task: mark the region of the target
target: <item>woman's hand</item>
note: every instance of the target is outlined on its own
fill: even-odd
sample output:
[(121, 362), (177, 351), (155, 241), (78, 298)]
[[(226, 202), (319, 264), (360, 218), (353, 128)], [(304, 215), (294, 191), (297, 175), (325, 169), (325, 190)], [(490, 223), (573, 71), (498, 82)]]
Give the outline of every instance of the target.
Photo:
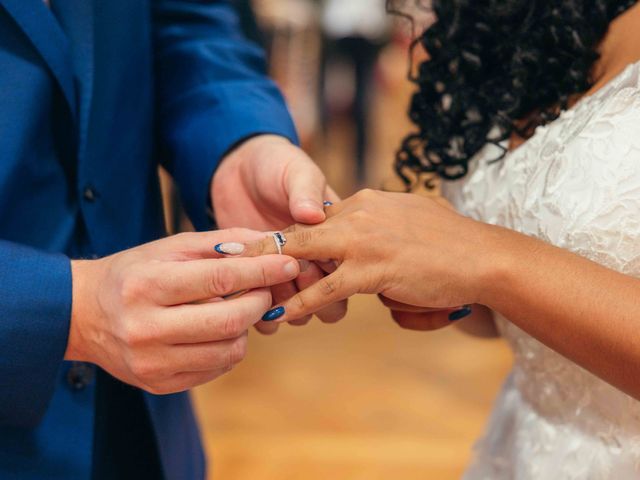
[(417, 307), (396, 302), (380, 295), (380, 299), (385, 306), (390, 309), (393, 320), (403, 329), (418, 331), (433, 331), (450, 325), (453, 320), (460, 320), (455, 324), (460, 330), (472, 336), (484, 338), (494, 338), (500, 336), (495, 323), (493, 311), (485, 306), (478, 304), (458, 309), (436, 309)]
[(418, 307), (394, 301), (389, 299), (382, 295), (378, 295), (381, 301), (390, 311), (392, 318), (401, 328), (416, 331), (430, 331), (437, 330), (450, 325), (452, 321), (452, 315), (459, 316), (462, 318), (468, 317), (473, 311), (470, 305), (462, 308), (438, 309), (423, 307)]
[[(325, 306), (358, 293), (380, 294), (391, 301), (421, 308), (429, 308), (447, 312), (440, 315), (437, 325), (447, 324), (468, 312), (466, 305), (477, 303), (480, 288), (491, 261), (492, 227), (461, 216), (441, 201), (409, 194), (388, 193), (365, 190), (346, 200), (327, 209), (327, 222), (317, 226), (295, 225), (284, 232), (287, 242), (283, 250), (287, 255), (308, 260), (332, 260), (338, 264), (337, 270), (268, 313), (266, 318), (270, 320), (289, 321), (303, 317)], [(269, 237), (259, 242), (247, 244), (243, 256), (253, 256), (276, 253), (274, 238)]]
[[(325, 220), (323, 202), (327, 200), (336, 202), (340, 199), (327, 183), (324, 174), (305, 152), (285, 138), (273, 135), (260, 135), (247, 140), (227, 155), (216, 172), (211, 185), (211, 198), (218, 226), (223, 229), (242, 227), (257, 230), (276, 230), (298, 222), (302, 224), (316, 224)], [(275, 305), (286, 301), (301, 290), (323, 278), (324, 273), (316, 264), (307, 264), (298, 280), (273, 287), (271, 291)], [(346, 314), (347, 302), (341, 302), (316, 312), (322, 321), (330, 323), (340, 320)], [(262, 334), (276, 333), (277, 325), (260, 322), (255, 326)], [(309, 320), (310, 316), (295, 323), (302, 324)]]

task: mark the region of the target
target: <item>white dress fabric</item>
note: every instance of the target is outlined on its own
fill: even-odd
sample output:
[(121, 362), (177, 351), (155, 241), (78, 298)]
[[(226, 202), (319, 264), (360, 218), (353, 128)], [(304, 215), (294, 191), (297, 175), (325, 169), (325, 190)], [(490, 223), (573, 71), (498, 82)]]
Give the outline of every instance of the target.
[[(552, 123), (538, 128), (531, 139), (496, 163), (496, 146), (488, 146), (473, 159), (469, 175), (462, 180), (444, 185), (445, 196), (464, 214), (481, 221), (506, 227), (576, 253), (607, 267), (640, 278), (640, 63), (630, 66), (619, 76), (592, 96), (586, 97)], [(640, 480), (640, 403), (539, 342), (505, 319), (496, 318), (498, 328), (514, 352), (514, 367), (497, 401), (485, 435), (476, 445), (475, 460), (465, 475), (464, 480)]]

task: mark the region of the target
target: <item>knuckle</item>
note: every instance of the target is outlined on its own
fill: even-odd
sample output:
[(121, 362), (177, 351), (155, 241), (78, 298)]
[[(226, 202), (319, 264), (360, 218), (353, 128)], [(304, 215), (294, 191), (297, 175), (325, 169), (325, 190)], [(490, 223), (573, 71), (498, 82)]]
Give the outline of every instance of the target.
[(292, 305), (296, 311), (306, 311), (307, 307), (307, 302), (303, 294), (299, 294), (292, 297), (291, 301)]
[(209, 291), (212, 296), (221, 296), (233, 293), (235, 282), (235, 278), (232, 270), (225, 266), (219, 266), (213, 270), (209, 279)]
[(139, 356), (134, 356), (129, 363), (129, 368), (133, 376), (141, 383), (145, 385), (153, 385), (155, 380), (160, 376), (158, 367), (149, 359)]
[(227, 362), (224, 367), (227, 368), (231, 368), (239, 363), (245, 359), (247, 352), (247, 338), (245, 334), (234, 341), (230, 346), (228, 353), (228, 358)]
[(354, 212), (349, 215), (349, 221), (352, 223), (359, 223), (368, 222), (370, 219), (370, 215), (368, 211), (364, 209), (361, 209)]
[(266, 265), (262, 264), (259, 267), (259, 276), (260, 286), (264, 286), (265, 287), (269, 285), (269, 273), (267, 268)]
[(138, 322), (134, 320), (130, 320), (125, 322), (125, 326), (123, 327), (120, 335), (122, 340), (128, 347), (133, 349), (138, 348), (146, 343), (148, 339), (147, 336), (146, 330), (140, 326)]
[(256, 257), (266, 255), (268, 246), (272, 243), (269, 239), (263, 239), (257, 242), (250, 247), (249, 252), (249, 256)]
[(367, 200), (372, 198), (377, 195), (376, 191), (370, 188), (365, 188), (358, 192), (355, 196), (360, 199), (365, 200)]
[(119, 294), (123, 304), (128, 305), (134, 304), (140, 301), (141, 298), (145, 296), (149, 288), (149, 283), (148, 279), (136, 273), (127, 274), (120, 282)]
[(297, 230), (295, 237), (299, 247), (303, 248), (309, 246), (318, 236), (318, 232), (308, 229)]
[(242, 335), (245, 330), (245, 327), (241, 319), (235, 312), (231, 311), (225, 314), (220, 320), (221, 324), (221, 331), (223, 338), (234, 338)]
[(295, 223), (291, 225), (284, 230), (283, 233), (287, 234), (291, 234), (303, 231), (308, 228), (300, 224)]
[(323, 279), (319, 281), (319, 286), (323, 294), (327, 295), (331, 295), (335, 293), (337, 291), (337, 287), (332, 279), (327, 278), (323, 278)]
[(342, 286), (343, 282), (343, 277), (338, 273), (334, 273), (336, 274), (321, 279), (318, 283), (322, 293), (327, 296), (333, 296), (339, 291)]
[(153, 395), (159, 396), (168, 395), (175, 392), (168, 385), (162, 384), (148, 384), (143, 386), (143, 390)]

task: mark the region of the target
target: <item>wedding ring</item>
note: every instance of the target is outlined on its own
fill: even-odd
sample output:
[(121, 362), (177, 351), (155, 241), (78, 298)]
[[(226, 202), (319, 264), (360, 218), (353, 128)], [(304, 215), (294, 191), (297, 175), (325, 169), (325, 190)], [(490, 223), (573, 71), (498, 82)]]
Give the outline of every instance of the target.
[(329, 207), (333, 205), (333, 202), (329, 201), (324, 201), (324, 203), (323, 204), (325, 208)]
[(276, 232), (272, 234), (276, 245), (277, 250), (279, 255), (283, 254), (282, 248), (286, 245), (287, 241), (287, 240), (283, 233), (281, 232)]

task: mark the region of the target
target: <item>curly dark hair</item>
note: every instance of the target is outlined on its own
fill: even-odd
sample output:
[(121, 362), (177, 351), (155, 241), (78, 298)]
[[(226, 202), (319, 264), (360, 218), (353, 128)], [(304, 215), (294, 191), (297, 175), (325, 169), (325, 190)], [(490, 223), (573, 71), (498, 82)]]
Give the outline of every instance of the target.
[[(410, 79), (418, 88), (412, 99), (409, 115), (418, 130), (405, 138), (397, 154), (396, 170), (409, 189), (426, 172), (446, 180), (459, 179), (467, 174), (469, 161), (487, 143), (498, 145), (516, 133), (526, 139), (530, 137), (537, 126), (554, 120), (576, 94), (585, 93), (592, 85), (591, 71), (599, 56), (596, 50), (613, 19), (635, 4), (638, 0), (432, 0), (430, 8), (436, 19), (434, 23), (416, 38), (413, 45), (423, 47), (429, 57), (411, 70)], [(386, 0), (389, 12), (411, 17), (403, 4), (426, 9), (422, 0)]]

